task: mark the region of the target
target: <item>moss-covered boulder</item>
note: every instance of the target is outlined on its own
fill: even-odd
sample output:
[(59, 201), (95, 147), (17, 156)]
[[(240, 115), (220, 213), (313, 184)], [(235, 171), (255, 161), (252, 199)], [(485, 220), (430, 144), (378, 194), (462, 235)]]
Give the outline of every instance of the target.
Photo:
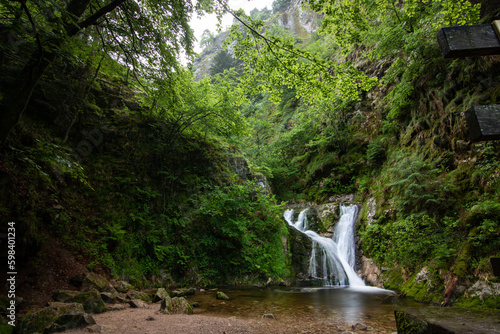
[(139, 291), (131, 290), (127, 293), (127, 297), (132, 300), (135, 299), (141, 300), (147, 303), (150, 303), (152, 300), (152, 296), (145, 292)]
[(116, 295), (113, 294), (109, 292), (101, 292), (100, 294), (102, 299), (104, 302), (109, 304), (111, 303), (115, 303), (116, 301)]
[(94, 319), (89, 315), (85, 313), (83, 306), (79, 303), (67, 303), (55, 302), (49, 304), (49, 306), (42, 309), (32, 311), (25, 315), (19, 322), (17, 328), (17, 333), (22, 334), (26, 334), (39, 333), (43, 334), (56, 332), (60, 332), (65, 330), (87, 326), (95, 323)]
[(169, 314), (191, 314), (193, 313), (193, 309), (191, 306), (184, 297), (176, 297), (172, 298), (168, 297), (164, 299), (163, 299), (161, 303), (160, 310), (161, 312)]
[(128, 282), (122, 281), (117, 281), (112, 283), (113, 287), (119, 292), (123, 293), (127, 293), (129, 291), (134, 289), (134, 287), (130, 284)]
[(104, 291), (110, 284), (109, 282), (104, 276), (91, 272), (83, 279), (82, 286), (82, 290), (85, 291), (89, 291), (94, 289), (100, 291)]
[(70, 299), (71, 302), (76, 302), (82, 304), (86, 312), (91, 313), (101, 313), (106, 311), (106, 306), (99, 292), (95, 289), (90, 291), (84, 292), (77, 295)]
[(168, 292), (163, 288), (159, 288), (156, 292), (153, 298), (153, 302), (155, 303), (160, 301), (164, 299), (169, 296)]
[(229, 298), (225, 293), (221, 291), (217, 291), (216, 296), (217, 299), (222, 300), (229, 300)]

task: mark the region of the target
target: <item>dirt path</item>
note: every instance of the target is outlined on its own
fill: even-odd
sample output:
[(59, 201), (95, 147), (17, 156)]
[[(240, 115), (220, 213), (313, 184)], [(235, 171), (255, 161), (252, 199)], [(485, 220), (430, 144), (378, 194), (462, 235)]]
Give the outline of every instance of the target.
[(251, 319), (196, 314), (192, 315), (168, 315), (160, 313), (158, 305), (150, 305), (150, 309), (127, 309), (119, 311), (114, 311), (93, 315), (96, 325), (76, 330), (70, 330), (63, 333), (68, 334), (106, 333), (135, 334), (184, 334), (188, 333), (205, 334), (237, 334), (241, 333), (264, 334), (282, 334), (343, 333), (381, 333), (373, 329), (365, 328), (354, 329), (348, 326), (341, 326), (327, 321), (317, 322), (311, 322), (297, 321), (292, 318), (278, 319), (269, 319), (265, 318)]

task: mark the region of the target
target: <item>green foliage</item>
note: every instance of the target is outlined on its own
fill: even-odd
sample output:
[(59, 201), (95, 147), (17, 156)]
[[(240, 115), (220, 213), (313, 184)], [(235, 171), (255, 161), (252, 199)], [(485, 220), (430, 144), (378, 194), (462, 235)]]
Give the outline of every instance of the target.
[(402, 215), (409, 213), (424, 212), (437, 214), (439, 212), (446, 212), (446, 207), (449, 203), (446, 199), (453, 190), (453, 185), (441, 177), (442, 170), (424, 162), (421, 158), (417, 156), (409, 157), (402, 155), (394, 159), (394, 167), (389, 169), (390, 181), (387, 185), (395, 196), (396, 204)]
[(423, 263), (434, 263), (441, 268), (447, 268), (450, 262), (455, 256), (460, 240), (454, 233), (447, 232), (432, 218), (426, 215), (413, 215), (403, 219), (399, 219), (395, 221), (386, 221), (381, 218), (367, 227), (361, 234), (363, 242), (363, 249), (368, 252), (369, 256), (376, 258), (379, 262), (391, 266), (394, 264), (411, 270), (420, 268)]
[(237, 69), (241, 66), (241, 62), (233, 58), (229, 52), (225, 50), (221, 50), (216, 53), (212, 59), (212, 63), (209, 72), (210, 76), (214, 76), (220, 73), (224, 73), (225, 70), (229, 70), (233, 68)]
[(284, 252), (281, 241), (281, 235), (283, 227), (280, 206), (276, 204), (274, 199), (264, 194), (255, 183), (248, 182), (241, 185), (235, 184), (224, 189), (216, 188), (200, 198), (200, 204), (194, 218), (201, 229), (197, 231), (199, 244), (196, 250), (198, 264), (202, 273), (211, 280), (222, 282), (231, 277), (240, 277), (250, 274), (263, 278), (270, 277), (276, 278), (285, 276), (285, 265)]
[(240, 19), (245, 25), (233, 25), (230, 29), (230, 34), (224, 43), (225, 48), (234, 42), (234, 55), (245, 63), (240, 86), (250, 94), (254, 94), (265, 91), (270, 92), (272, 101), (279, 102), (283, 87), (295, 88), (297, 95), (308, 101), (326, 100), (341, 97), (347, 100), (359, 100), (358, 92), (370, 90), (378, 81), (374, 78), (368, 78), (360, 71), (355, 68), (350, 62), (336, 63), (323, 58), (319, 55), (297, 47), (294, 43), (294, 39), (286, 34), (277, 33), (267, 30), (262, 34), (258, 33), (263, 27), (263, 22), (254, 20), (239, 13), (245, 19)]

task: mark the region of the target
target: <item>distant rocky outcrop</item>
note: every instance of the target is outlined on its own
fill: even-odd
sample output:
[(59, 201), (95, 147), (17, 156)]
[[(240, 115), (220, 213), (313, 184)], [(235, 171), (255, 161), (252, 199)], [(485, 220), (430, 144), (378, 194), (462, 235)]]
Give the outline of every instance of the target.
[[(277, 25), (301, 38), (306, 38), (319, 28), (320, 22), (322, 15), (310, 10), (303, 9), (300, 0), (294, 0), (287, 6), (281, 9), (266, 20), (265, 21), (267, 26)], [(223, 49), (223, 44), (229, 35), (229, 31), (225, 31), (218, 34), (212, 42), (202, 51), (197, 59), (193, 63), (195, 70), (195, 79), (199, 80), (208, 75), (212, 64), (212, 60), (216, 53)], [(233, 52), (230, 46), (227, 50), (232, 56)]]

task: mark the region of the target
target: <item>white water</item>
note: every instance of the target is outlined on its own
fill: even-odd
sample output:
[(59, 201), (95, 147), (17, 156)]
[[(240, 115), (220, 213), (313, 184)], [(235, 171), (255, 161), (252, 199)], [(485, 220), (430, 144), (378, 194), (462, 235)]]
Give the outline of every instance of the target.
[(309, 275), (313, 277), (318, 277), (318, 273), (325, 281), (325, 285), (335, 285), (363, 287), (365, 284), (362, 279), (357, 276), (354, 270), (355, 259), (354, 225), (356, 220), (358, 208), (355, 204), (348, 206), (341, 206), (341, 217), (335, 228), (334, 233), (332, 238), (322, 237), (315, 232), (308, 229), (307, 215), (306, 214), (308, 209), (301, 211), (296, 222), (293, 222), (294, 210), (285, 210), (284, 217), (288, 224), (292, 226), (309, 237), (312, 241), (312, 247), (311, 256), (309, 264)]

